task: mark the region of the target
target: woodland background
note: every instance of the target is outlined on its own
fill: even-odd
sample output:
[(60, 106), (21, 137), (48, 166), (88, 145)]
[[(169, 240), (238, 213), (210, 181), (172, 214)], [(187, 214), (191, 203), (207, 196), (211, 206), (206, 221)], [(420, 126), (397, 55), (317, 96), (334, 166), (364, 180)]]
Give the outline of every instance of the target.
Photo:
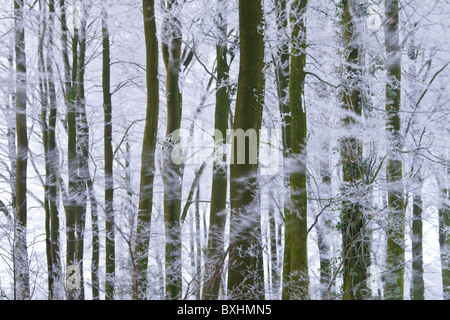
[[(446, 299), (450, 299), (450, 156), (448, 145), (450, 138), (449, 37), (450, 3), (445, 0), (142, 0), (3, 0), (0, 5), (0, 299)], [(220, 160), (223, 141), (210, 135), (216, 128), (225, 138), (227, 129), (264, 129), (275, 136), (246, 139), (247, 151), (259, 150), (259, 162), (251, 164), (247, 153), (243, 164)], [(171, 157), (182, 143), (190, 156), (203, 155), (177, 164)], [(231, 156), (240, 157), (235, 147)]]

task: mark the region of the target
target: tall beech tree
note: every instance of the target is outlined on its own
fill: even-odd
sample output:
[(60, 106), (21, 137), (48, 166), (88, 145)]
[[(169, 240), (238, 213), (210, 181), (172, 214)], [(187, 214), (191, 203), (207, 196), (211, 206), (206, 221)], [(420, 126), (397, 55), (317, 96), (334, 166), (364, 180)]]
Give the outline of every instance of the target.
[(211, 271), (212, 283), (207, 283), (206, 292), (208, 299), (218, 299), (222, 280), (223, 255), (225, 254), (224, 242), (225, 238), (225, 227), (227, 214), (226, 207), (228, 179), (227, 178), (227, 164), (223, 158), (223, 149), (226, 142), (225, 138), (227, 134), (231, 100), (230, 95), (229, 74), (230, 66), (227, 58), (228, 54), (227, 33), (227, 22), (226, 1), (222, 0), (217, 0), (217, 7), (218, 12), (216, 17), (217, 39), (216, 47), (217, 67), (216, 99), (215, 110), (214, 125), (218, 135), (216, 139), (217, 154), (221, 156), (213, 165), (213, 171), (211, 195), (210, 218), (210, 225), (208, 235), (208, 246), (207, 253), (208, 263), (212, 266)]
[(181, 226), (180, 222), (182, 189), (182, 176), (180, 170), (180, 162), (176, 155), (176, 147), (180, 140), (179, 131), (181, 125), (182, 105), (179, 83), (182, 39), (181, 24), (177, 16), (180, 9), (180, 4), (178, 0), (168, 0), (166, 3), (166, 15), (164, 21), (163, 43), (162, 48), (166, 71), (167, 128), (163, 148), (163, 172), (164, 194), (164, 212), (166, 243), (165, 263), (166, 281), (166, 298), (170, 300), (181, 298), (182, 286), (182, 267), (181, 244)]
[[(346, 299), (450, 299), (450, 211), (448, 105), (449, 52), (444, 30), (450, 14), (446, 1), (416, 2), (352, 0), (327, 1), (289, 0), (143, 0), (139, 1), (37, 0), (0, 1), (0, 94), (0, 283), (0, 299), (98, 300), (137, 299)], [(214, 126), (213, 134), (201, 126), (201, 118), (205, 127)], [(131, 20), (142, 13), (142, 21)], [(202, 145), (215, 139), (215, 145)]]
[[(78, 202), (77, 197), (79, 193), (78, 186), (79, 179), (78, 172), (78, 160), (76, 136), (76, 116), (75, 111), (76, 81), (76, 74), (78, 59), (78, 37), (76, 29), (72, 41), (72, 52), (73, 66), (70, 66), (68, 41), (69, 31), (67, 24), (66, 13), (66, 5), (65, 0), (59, 0), (60, 11), (62, 54), (64, 69), (64, 89), (67, 118), (67, 133), (68, 137), (67, 144), (68, 185), (67, 199), (65, 204), (66, 218), (66, 280), (69, 276), (70, 266), (77, 266), (75, 256), (76, 232), (76, 218), (78, 206)], [(70, 288), (66, 288), (66, 294), (68, 299), (75, 299), (74, 290)]]
[(150, 240), (150, 226), (153, 203), (153, 183), (156, 169), (155, 162), (159, 108), (159, 91), (158, 68), (158, 39), (156, 33), (156, 24), (154, 0), (143, 0), (143, 13), (146, 48), (146, 68), (147, 90), (147, 114), (144, 132), (144, 136), (141, 159), (140, 193), (139, 194), (139, 208), (137, 221), (136, 242), (136, 265), (133, 272), (134, 278), (134, 287), (133, 294), (136, 299), (147, 299), (147, 282), (148, 252)]
[[(107, 299), (114, 299), (115, 257), (115, 229), (114, 206), (114, 188), (113, 165), (112, 132), (112, 106), (110, 86), (111, 79), (110, 62), (110, 46), (108, 24), (108, 18), (106, 6), (106, 2), (102, 2), (102, 36), (103, 40), (102, 45), (102, 64), (102, 85), (103, 97), (104, 119), (104, 153), (105, 167), (104, 171), (105, 181), (105, 228), (106, 234), (105, 245), (106, 284), (105, 291)], [(99, 254), (95, 251), (95, 255)]]
[(16, 108), (16, 128), (17, 148), (15, 197), (16, 197), (14, 225), (14, 294), (16, 299), (25, 300), (30, 298), (29, 267), (27, 244), (27, 175), (28, 153), (27, 112), (27, 71), (25, 47), (25, 26), (24, 13), (25, 9), (23, 0), (14, 0), (14, 32), (15, 36), (16, 88), (15, 102)]
[(386, 114), (387, 118), (386, 127), (388, 135), (388, 151), (386, 159), (386, 177), (388, 185), (388, 198), (387, 245), (387, 256), (386, 265), (388, 273), (386, 277), (385, 288), (385, 295), (386, 299), (403, 299), (404, 293), (405, 243), (405, 223), (404, 192), (402, 182), (402, 169), (401, 150), (402, 146), (401, 135), (401, 121), (399, 112), (401, 107), (401, 49), (399, 35), (399, 14), (400, 8), (397, 0), (385, 0), (385, 22), (384, 27), (386, 54), (386, 68), (388, 81), (386, 85)]
[(289, 98), (291, 117), (290, 139), (291, 147), (289, 156), (291, 160), (290, 169), (290, 186), (291, 198), (290, 209), (285, 217), (285, 263), (283, 270), (284, 285), (283, 290), (283, 299), (307, 299), (309, 295), (308, 288), (309, 284), (307, 246), (307, 219), (306, 158), (307, 129), (306, 110), (304, 99), (306, 52), (306, 16), (307, 0), (296, 0), (292, 2), (291, 13), (291, 21), (292, 27), (290, 61), (289, 92)]
[[(365, 194), (363, 177), (364, 173), (363, 162), (363, 144), (361, 138), (354, 133), (341, 139), (341, 159), (344, 185), (342, 189), (342, 211), (341, 215), (342, 237), (343, 283), (343, 300), (362, 300), (369, 296), (367, 281), (370, 261), (370, 250), (367, 234), (367, 222), (364, 216), (364, 208), (362, 202), (357, 200)], [(357, 121), (361, 121), (362, 109), (362, 93), (360, 87), (362, 72), (362, 49), (359, 44), (357, 23), (360, 16), (358, 3), (352, 0), (348, 0), (344, 2), (343, 15), (343, 32), (345, 51), (345, 67), (343, 71), (345, 75), (345, 88), (342, 92), (342, 108), (345, 113), (341, 123), (350, 131)]]
[(231, 208), (228, 281), (228, 294), (230, 298), (251, 299), (264, 299), (263, 261), (261, 240), (260, 213), (258, 199), (258, 164), (251, 161), (254, 156), (253, 152), (257, 152), (259, 145), (259, 133), (263, 110), (265, 81), (263, 72), (264, 66), (264, 36), (262, 32), (263, 16), (263, 8), (260, 0), (239, 0), (240, 61), (238, 87), (233, 131), (242, 130), (250, 136), (245, 138), (244, 150), (239, 150), (237, 139), (233, 136), (230, 171), (230, 210)]
[(57, 107), (57, 98), (53, 67), (54, 49), (54, 32), (55, 10), (55, 4), (54, 0), (49, 0), (48, 4), (49, 8), (49, 14), (47, 27), (48, 31), (47, 60), (46, 67), (46, 72), (48, 80), (49, 104), (48, 131), (48, 161), (49, 173), (47, 177), (47, 181), (49, 190), (49, 203), (51, 218), (50, 216), (51, 247), (52, 275), (55, 288), (55, 293), (52, 297), (57, 298), (61, 298), (59, 293), (62, 285), (61, 280), (62, 276), (60, 240), (59, 207), (59, 190), (58, 179), (59, 163), (56, 133)]
[(38, 46), (40, 79), (39, 86), (41, 105), (41, 123), (44, 149), (45, 167), (44, 196), (44, 207), (46, 214), (45, 220), (46, 238), (46, 248), (48, 271), (48, 298), (51, 300), (61, 298), (60, 293), (62, 289), (61, 274), (59, 222), (58, 204), (59, 200), (58, 183), (57, 179), (58, 175), (58, 152), (56, 142), (56, 131), (55, 131), (57, 112), (57, 99), (53, 68), (54, 26), (54, 1), (49, 1), (48, 6), (48, 12), (46, 5), (40, 0), (40, 8), (41, 16), (40, 41)]
[(439, 211), (439, 238), (440, 250), (441, 266), (442, 274), (443, 296), (444, 300), (450, 300), (450, 237), (449, 233), (450, 221), (450, 188), (446, 185), (442, 190), (443, 199), (443, 203)]

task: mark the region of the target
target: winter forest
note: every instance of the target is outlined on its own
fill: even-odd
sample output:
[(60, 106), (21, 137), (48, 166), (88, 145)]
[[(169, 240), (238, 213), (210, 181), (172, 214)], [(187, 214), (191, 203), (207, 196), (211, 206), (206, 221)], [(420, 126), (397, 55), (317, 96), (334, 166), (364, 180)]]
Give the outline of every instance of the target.
[(361, 300), (450, 300), (450, 146), (450, 31), (450, 1), (443, 0), (1, 0), (0, 11), (0, 299), (9, 300)]

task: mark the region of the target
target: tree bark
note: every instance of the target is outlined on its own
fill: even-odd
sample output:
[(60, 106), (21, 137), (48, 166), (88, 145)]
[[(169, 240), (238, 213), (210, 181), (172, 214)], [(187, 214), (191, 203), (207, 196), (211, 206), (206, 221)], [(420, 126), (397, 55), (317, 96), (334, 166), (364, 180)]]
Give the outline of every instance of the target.
[(56, 90), (53, 68), (53, 60), (54, 55), (53, 51), (54, 43), (54, 19), (55, 9), (54, 0), (49, 0), (48, 38), (47, 67), (49, 98), (48, 136), (49, 173), (48, 177), (49, 199), (50, 211), (51, 215), (50, 220), (52, 269), (54, 280), (54, 290), (53, 299), (61, 299), (58, 293), (62, 291), (62, 285), (61, 280), (62, 276), (60, 244), (59, 215), (58, 200), (59, 202), (58, 179), (58, 174), (59, 166), (58, 153), (56, 139), (57, 101)]
[(14, 279), (15, 299), (24, 300), (30, 299), (29, 268), (27, 244), (26, 235), (27, 237), (27, 173), (28, 151), (27, 122), (27, 70), (26, 65), (25, 42), (24, 7), (24, 0), (14, 0), (14, 22), (15, 44), (16, 66), (16, 126), (17, 148), (16, 173), (16, 184), (15, 188), (16, 198), (16, 206), (14, 236)]
[(168, 52), (166, 87), (167, 111), (167, 126), (166, 135), (163, 148), (163, 172), (164, 194), (164, 211), (166, 242), (166, 259), (165, 263), (166, 277), (166, 299), (171, 300), (181, 298), (182, 284), (181, 227), (180, 222), (182, 188), (182, 177), (180, 171), (180, 162), (174, 161), (173, 154), (177, 145), (180, 140), (179, 131), (181, 123), (182, 108), (181, 95), (179, 85), (179, 80), (182, 38), (180, 21), (174, 14), (179, 5), (178, 0), (167, 1), (168, 26), (168, 38), (164, 39)]
[(387, 121), (386, 125), (389, 142), (387, 158), (386, 175), (388, 186), (388, 203), (387, 258), (386, 262), (388, 274), (386, 278), (385, 287), (385, 299), (403, 300), (404, 291), (405, 233), (404, 193), (402, 183), (402, 164), (400, 151), (402, 147), (400, 133), (400, 116), (399, 112), (401, 104), (401, 49), (399, 41), (399, 32), (398, 28), (399, 18), (399, 5), (398, 0), (385, 0), (385, 18), (386, 22), (384, 27), (385, 35), (385, 42), (387, 61), (387, 72), (388, 82), (386, 85), (386, 105)]
[(106, 231), (105, 245), (106, 284), (105, 289), (106, 299), (110, 300), (114, 300), (115, 256), (115, 229), (114, 206), (114, 189), (113, 166), (112, 131), (112, 105), (110, 87), (110, 48), (106, 2), (102, 3), (102, 27), (103, 49), (103, 70), (102, 81), (103, 97), (104, 119), (104, 155), (105, 167), (104, 171), (105, 183), (105, 233)]
[[(419, 185), (413, 193), (413, 210), (412, 233), (412, 260), (413, 258), (412, 267), (412, 300), (425, 300), (424, 290), (425, 288), (424, 284), (423, 253), (423, 236), (422, 207), (423, 204), (422, 199), (422, 182), (420, 177), (417, 177)], [(420, 175), (420, 171), (416, 174)]]
[(289, 97), (291, 116), (291, 144), (290, 157), (291, 161), (290, 176), (291, 198), (289, 214), (285, 218), (285, 257), (288, 264), (284, 268), (284, 276), (283, 299), (308, 299), (309, 295), (308, 289), (309, 285), (307, 248), (307, 201), (306, 178), (306, 145), (307, 131), (306, 110), (303, 99), (304, 95), (306, 55), (306, 14), (307, 0), (296, 0), (292, 3), (291, 18), (292, 24), (290, 74), (289, 83)]
[[(76, 90), (76, 81), (78, 53), (78, 41), (77, 30), (74, 30), (74, 38), (72, 42), (72, 48), (73, 64), (72, 69), (69, 61), (68, 38), (68, 28), (66, 18), (66, 9), (65, 0), (59, 0), (60, 9), (61, 31), (62, 54), (64, 69), (64, 89), (67, 114), (68, 154), (67, 152), (68, 166), (68, 189), (66, 211), (66, 281), (67, 284), (71, 275), (71, 270), (78, 267), (75, 257), (76, 232), (77, 199), (79, 191), (78, 188), (78, 160), (76, 139), (77, 135), (75, 106)], [(66, 295), (69, 300), (75, 299), (74, 290), (66, 287)]]
[[(369, 241), (367, 234), (363, 204), (356, 199), (356, 195), (366, 195), (363, 177), (363, 147), (361, 139), (350, 134), (341, 140), (341, 161), (343, 168), (343, 177), (344, 185), (342, 189), (343, 207), (341, 215), (342, 239), (343, 279), (343, 300), (361, 300), (367, 298), (370, 294), (367, 283), (370, 260)], [(344, 28), (345, 62), (348, 66), (344, 69), (346, 73), (345, 79), (347, 87), (342, 94), (342, 107), (345, 112), (352, 112), (352, 114), (344, 116), (342, 120), (343, 126), (350, 129), (353, 124), (358, 121), (362, 114), (361, 90), (356, 88), (361, 81), (361, 49), (358, 44), (357, 26), (359, 15), (357, 10), (360, 10), (354, 1), (349, 0), (344, 2), (344, 10), (343, 14)]]
[(143, 0), (143, 13), (146, 48), (146, 67), (147, 89), (147, 106), (143, 145), (141, 160), (140, 190), (136, 237), (136, 248), (137, 270), (134, 271), (134, 297), (137, 299), (147, 299), (147, 278), (148, 256), (150, 237), (150, 227), (153, 202), (153, 182), (156, 169), (155, 164), (155, 154), (157, 138), (159, 107), (158, 54), (158, 41), (156, 33), (156, 22), (155, 15), (154, 0)]
[(51, 240), (50, 221), (51, 211), (50, 213), (49, 184), (48, 182), (50, 173), (49, 163), (48, 140), (48, 122), (47, 118), (48, 110), (48, 87), (46, 70), (44, 54), (44, 45), (46, 37), (47, 27), (47, 12), (46, 7), (42, 5), (42, 1), (39, 1), (39, 8), (40, 14), (39, 23), (40, 27), (38, 33), (39, 37), (38, 48), (38, 70), (40, 75), (39, 78), (39, 94), (41, 106), (41, 125), (43, 145), (44, 149), (45, 167), (44, 196), (45, 226), (45, 242), (46, 246), (48, 289), (48, 296), (49, 300), (53, 300), (53, 289), (54, 283), (52, 267), (53, 267), (51, 251)]
[[(240, 0), (239, 5), (240, 61), (238, 88), (234, 121), (234, 128), (235, 136), (240, 129), (250, 136), (245, 139), (244, 150), (238, 150), (238, 144), (233, 136), (230, 172), (230, 201), (231, 207), (229, 267), (228, 271), (228, 297), (234, 299), (264, 299), (263, 257), (262, 252), (260, 217), (258, 190), (258, 163), (251, 161), (259, 147), (259, 133), (262, 118), (264, 98), (264, 38), (260, 28), (263, 22), (263, 9), (260, 0)], [(245, 160), (240, 162), (236, 160)]]
[(226, 134), (228, 127), (228, 122), (231, 102), (229, 94), (229, 65), (227, 61), (228, 48), (226, 36), (227, 34), (227, 20), (225, 10), (225, 0), (218, 0), (217, 4), (218, 8), (218, 12), (216, 20), (218, 39), (216, 46), (217, 64), (217, 74), (216, 95), (215, 118), (214, 124), (218, 134), (215, 138), (215, 146), (220, 157), (213, 165), (213, 170), (210, 211), (210, 224), (208, 236), (207, 262), (210, 267), (211, 274), (207, 274), (215, 277), (214, 281), (210, 289), (206, 294), (206, 299), (219, 299), (220, 287), (222, 276), (222, 270), (215, 274), (221, 266), (222, 258), (225, 252), (224, 242), (225, 232), (225, 226), (227, 214), (226, 208), (227, 188), (228, 183), (227, 176), (227, 163), (224, 161), (222, 152), (226, 142)]
[(442, 191), (443, 197), (443, 203), (439, 211), (439, 233), (440, 253), (442, 274), (443, 294), (443, 300), (450, 300), (450, 230), (450, 191), (446, 185)]

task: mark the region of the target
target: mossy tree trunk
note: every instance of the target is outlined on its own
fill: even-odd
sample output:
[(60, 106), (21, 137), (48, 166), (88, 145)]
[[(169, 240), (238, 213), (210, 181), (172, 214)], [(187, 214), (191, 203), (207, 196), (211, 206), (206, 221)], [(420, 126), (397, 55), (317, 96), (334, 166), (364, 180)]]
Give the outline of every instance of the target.
[[(242, 130), (250, 135), (245, 140), (243, 151), (238, 149), (236, 140), (233, 136), (230, 172), (230, 206), (231, 210), (229, 263), (228, 276), (228, 297), (234, 299), (264, 299), (263, 259), (261, 240), (260, 212), (258, 196), (258, 161), (251, 161), (259, 146), (259, 133), (262, 118), (264, 98), (264, 86), (265, 82), (263, 73), (264, 63), (264, 41), (261, 29), (263, 22), (263, 8), (260, 0), (239, 0), (240, 64), (236, 108), (234, 120), (234, 132)], [(240, 159), (245, 161), (239, 162), (235, 159)]]
[(291, 14), (291, 21), (292, 27), (291, 42), (289, 90), (289, 98), (291, 117), (291, 125), (290, 134), (291, 138), (290, 163), (290, 189), (291, 194), (290, 209), (285, 219), (285, 254), (283, 299), (308, 299), (309, 295), (308, 257), (307, 252), (307, 201), (306, 178), (306, 145), (307, 131), (306, 108), (304, 104), (305, 70), (306, 58), (306, 16), (307, 0), (296, 0), (292, 3)]
[[(424, 276), (423, 259), (423, 202), (422, 198), (423, 180), (422, 176), (423, 168), (423, 164), (420, 153), (414, 151), (412, 161), (411, 171), (412, 181), (414, 182), (412, 191), (411, 191), (413, 202), (412, 234), (411, 238), (412, 246), (412, 270), (410, 291), (412, 300), (425, 300), (425, 294)], [(416, 66), (418, 55), (418, 50), (415, 43), (415, 32), (413, 29), (411, 37), (410, 44), (408, 51), (408, 56), (411, 63), (409, 69), (409, 76), (414, 81), (418, 81), (419, 74), (416, 70)], [(415, 136), (420, 136), (422, 131), (415, 119), (416, 115), (412, 113), (410, 120), (410, 125), (411, 134)], [(412, 101), (416, 103), (416, 107), (418, 106), (416, 100), (420, 102), (418, 84), (414, 83), (411, 88), (412, 92), (411, 97)], [(422, 138), (415, 140), (417, 150), (421, 150)], [(417, 27), (417, 22), (414, 26)]]
[[(361, 139), (355, 133), (341, 139), (341, 162), (343, 167), (342, 210), (341, 215), (342, 241), (343, 277), (343, 300), (361, 300), (367, 298), (370, 293), (367, 283), (370, 260), (370, 249), (366, 226), (367, 222), (364, 216), (363, 204), (357, 198), (364, 197), (366, 193), (363, 178), (363, 148)], [(352, 0), (346, 0), (344, 4), (343, 19), (345, 54), (345, 62), (347, 66), (344, 70), (346, 87), (342, 94), (342, 109), (347, 113), (342, 120), (343, 126), (349, 129), (362, 117), (362, 93), (358, 85), (361, 81), (361, 70), (362, 50), (357, 41), (357, 26), (360, 7)]]
[(182, 263), (181, 240), (181, 226), (180, 222), (182, 187), (182, 176), (180, 172), (180, 162), (172, 156), (176, 151), (176, 147), (180, 140), (179, 131), (181, 123), (182, 107), (181, 94), (179, 86), (179, 81), (182, 37), (181, 28), (181, 24), (175, 14), (179, 9), (179, 4), (178, 0), (170, 0), (166, 2), (168, 18), (167, 23), (168, 31), (166, 35), (165, 45), (162, 49), (167, 48), (166, 53), (162, 52), (165, 57), (167, 74), (166, 83), (167, 115), (167, 129), (163, 149), (163, 173), (164, 195), (164, 216), (165, 222), (166, 244), (165, 271), (166, 269), (166, 298), (170, 300), (181, 298), (182, 288)]
[(443, 203), (439, 211), (439, 233), (440, 253), (442, 274), (443, 294), (443, 300), (450, 300), (450, 230), (450, 190), (448, 185), (443, 188), (442, 192), (443, 198)]
[(133, 273), (134, 277), (134, 289), (133, 291), (135, 299), (147, 299), (147, 280), (148, 254), (150, 239), (150, 227), (153, 202), (153, 184), (156, 167), (155, 166), (155, 156), (157, 137), (159, 106), (158, 51), (158, 39), (156, 33), (156, 22), (155, 15), (154, 0), (143, 0), (143, 10), (144, 26), (146, 46), (146, 68), (147, 90), (147, 101), (146, 120), (144, 134), (143, 147), (141, 157), (141, 169), (139, 203), (136, 236), (136, 268)]
[(412, 300), (424, 300), (425, 298), (424, 272), (423, 263), (423, 230), (422, 211), (423, 213), (422, 189), (421, 168), (419, 168), (415, 177), (417, 184), (418, 184), (413, 192), (413, 210), (412, 233), (411, 241), (412, 241), (412, 276), (411, 285)]
[(398, 0), (385, 0), (385, 23), (384, 27), (385, 37), (386, 57), (387, 73), (388, 81), (386, 85), (386, 111), (387, 121), (386, 125), (388, 136), (388, 149), (386, 171), (386, 177), (388, 185), (388, 208), (387, 239), (387, 254), (386, 267), (388, 273), (386, 277), (385, 288), (385, 299), (403, 300), (404, 292), (405, 237), (404, 191), (402, 184), (402, 169), (400, 125), (401, 121), (399, 112), (401, 105), (401, 51), (398, 26), (400, 9)]
[(209, 276), (213, 278), (211, 284), (207, 283), (205, 297), (208, 299), (218, 299), (222, 280), (222, 263), (225, 252), (224, 244), (226, 219), (227, 215), (226, 207), (228, 178), (227, 180), (227, 164), (223, 158), (223, 149), (225, 145), (231, 101), (229, 92), (230, 88), (229, 83), (229, 64), (227, 60), (228, 51), (227, 38), (227, 25), (225, 0), (217, 0), (218, 12), (216, 19), (216, 23), (218, 38), (216, 46), (217, 64), (216, 100), (215, 113), (215, 128), (218, 132), (215, 143), (216, 143), (217, 154), (221, 156), (213, 163), (213, 170), (210, 211), (210, 225), (208, 233), (208, 246), (207, 253), (208, 265), (211, 266)]

